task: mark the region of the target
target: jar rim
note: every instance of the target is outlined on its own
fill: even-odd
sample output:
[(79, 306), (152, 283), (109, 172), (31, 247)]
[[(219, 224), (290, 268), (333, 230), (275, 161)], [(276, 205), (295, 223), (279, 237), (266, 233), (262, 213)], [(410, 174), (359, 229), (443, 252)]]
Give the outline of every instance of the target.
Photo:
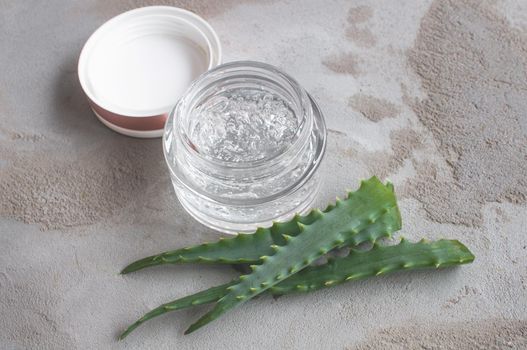
[[(174, 124), (175, 131), (181, 140), (186, 152), (196, 157), (201, 161), (219, 168), (223, 170), (256, 170), (271, 166), (279, 162), (284, 158), (300, 149), (310, 135), (310, 130), (313, 124), (313, 114), (311, 101), (307, 93), (293, 77), (274, 66), (266, 63), (245, 60), (247, 61), (235, 61), (222, 64), (200, 75), (189, 87), (180, 99), (174, 108), (171, 113), (176, 120)], [(275, 153), (271, 156), (252, 161), (233, 162), (205, 156), (196, 149), (185, 131), (185, 128), (180, 124), (182, 118), (176, 118), (176, 116), (183, 115), (191, 111), (184, 109), (190, 107), (196, 98), (193, 93), (201, 90), (201, 85), (211, 79), (206, 86), (207, 87), (225, 78), (225, 74), (234, 73), (238, 71), (252, 71), (255, 73), (262, 72), (269, 73), (282, 80), (291, 88), (294, 93), (302, 119), (295, 134), (297, 135), (293, 142), (284, 149)]]

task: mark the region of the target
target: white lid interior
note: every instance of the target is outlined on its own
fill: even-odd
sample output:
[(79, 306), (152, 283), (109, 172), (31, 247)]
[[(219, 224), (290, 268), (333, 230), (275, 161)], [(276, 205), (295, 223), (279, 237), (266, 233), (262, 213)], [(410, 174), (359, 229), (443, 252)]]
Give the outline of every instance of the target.
[(168, 112), (191, 83), (197, 76), (220, 63), (221, 51), (218, 38), (210, 26), (199, 17), (187, 11), (173, 7), (159, 6), (152, 6), (129, 11), (114, 18), (99, 28), (90, 38), (83, 49), (79, 63), (79, 77), (83, 88), (90, 99), (102, 108), (121, 115), (142, 117), (162, 114)]

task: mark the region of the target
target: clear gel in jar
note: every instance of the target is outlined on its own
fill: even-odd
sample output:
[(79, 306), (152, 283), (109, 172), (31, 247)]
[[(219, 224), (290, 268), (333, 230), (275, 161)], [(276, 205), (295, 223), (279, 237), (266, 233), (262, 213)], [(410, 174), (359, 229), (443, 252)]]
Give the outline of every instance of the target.
[(176, 194), (183, 207), (196, 219), (209, 227), (227, 233), (252, 232), (258, 227), (268, 227), (275, 221), (285, 221), (295, 214), (306, 212), (310, 207), (318, 191), (320, 180), (317, 170), (323, 158), (326, 144), (326, 129), (323, 116), (315, 102), (295, 80), (275, 67), (258, 62), (242, 61), (224, 64), (203, 74), (193, 83), (182, 97), (168, 118), (163, 137), (164, 150)]

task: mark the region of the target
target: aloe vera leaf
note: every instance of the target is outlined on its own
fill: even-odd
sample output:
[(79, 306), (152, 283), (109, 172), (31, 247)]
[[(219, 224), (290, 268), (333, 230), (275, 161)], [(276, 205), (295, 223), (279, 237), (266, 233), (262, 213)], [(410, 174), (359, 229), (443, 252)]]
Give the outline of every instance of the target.
[[(411, 243), (403, 239), (398, 245), (388, 246), (375, 245), (369, 251), (359, 251), (352, 249), (348, 256), (331, 259), (324, 265), (308, 267), (269, 289), (272, 294), (279, 295), (300, 292), (307, 292), (340, 284), (344, 282), (362, 279), (373, 276), (404, 270), (412, 270), (424, 268), (440, 268), (469, 263), (474, 260), (474, 256), (465, 245), (456, 240), (440, 240), (433, 242), (421, 241), (417, 243)], [(229, 283), (208, 289), (162, 305), (146, 314), (125, 330), (120, 337), (121, 340), (143, 323), (155, 317), (169, 312), (217, 301), (228, 293), (228, 288), (239, 281), (235, 280)]]
[(123, 339), (130, 333), (146, 321), (171, 311), (174, 311), (187, 308), (194, 306), (206, 304), (217, 301), (221, 297), (226, 294), (228, 287), (237, 282), (232, 280), (232, 282), (205, 290), (179, 299), (162, 305), (154, 309), (147, 313), (130, 326), (119, 336), (119, 340)]
[[(271, 245), (284, 245), (286, 242), (283, 235), (296, 236), (301, 232), (297, 224), (310, 225), (315, 221), (318, 211), (314, 210), (304, 216), (295, 216), (292, 220), (280, 223), (276, 222), (270, 228), (258, 228), (254, 234), (239, 234), (233, 238), (221, 239), (214, 243), (207, 243), (166, 252), (156, 255), (147, 257), (132, 263), (124, 268), (121, 273), (124, 274), (136, 271), (147, 267), (165, 264), (192, 263), (253, 264), (261, 264), (260, 257), (274, 254)], [(389, 208), (388, 212), (384, 213), (380, 219), (373, 224), (360, 231), (360, 235), (353, 237), (351, 242), (346, 242), (342, 245), (357, 244), (366, 241), (374, 241), (382, 237), (387, 237), (401, 228), (401, 217), (397, 205)], [(393, 193), (393, 185), (389, 183), (385, 186)], [(324, 212), (329, 213), (335, 207), (330, 205)]]
[(368, 277), (382, 275), (397, 271), (425, 268), (440, 268), (462, 264), (471, 263), (475, 257), (466, 246), (456, 240), (440, 240), (432, 242), (422, 240), (417, 243), (411, 243), (402, 238), (399, 244), (392, 246), (382, 246), (376, 243), (369, 251), (360, 251), (353, 249), (347, 257), (330, 259), (326, 264), (319, 266), (310, 266), (271, 288), (271, 292), (276, 295), (288, 294), (295, 292), (307, 292), (330, 286), (337, 285), (347, 281), (362, 279)]
[[(363, 229), (349, 240), (343, 243), (339, 248), (358, 245), (367, 242), (374, 243), (383, 238), (391, 238), (392, 233), (401, 229), (401, 219), (399, 209), (397, 206), (389, 209), (387, 213), (381, 216), (379, 220)], [(239, 272), (243, 274), (251, 273), (250, 264), (234, 264), (233, 267)], [(252, 264), (257, 264), (262, 262), (258, 261)], [(274, 252), (272, 251), (267, 253), (271, 254)], [(272, 249), (269, 246), (268, 250)]]
[(252, 265), (252, 273), (240, 276), (240, 283), (228, 287), (229, 293), (220, 299), (212, 309), (187, 329), (186, 334), (190, 333), (209, 323), (233, 308), (240, 305), (304, 268), (323, 255), (347, 241), (351, 241), (361, 230), (374, 223), (391, 208), (396, 205), (395, 196), (393, 192), (382, 184), (375, 176), (368, 180), (362, 181), (359, 190), (348, 193), (348, 199), (344, 201), (337, 200), (335, 208), (327, 212), (315, 211), (316, 220), (308, 225), (297, 223), (301, 232), (296, 237), (284, 235), (287, 244), (283, 246), (273, 245), (274, 255), (262, 257), (263, 263), (259, 265)]

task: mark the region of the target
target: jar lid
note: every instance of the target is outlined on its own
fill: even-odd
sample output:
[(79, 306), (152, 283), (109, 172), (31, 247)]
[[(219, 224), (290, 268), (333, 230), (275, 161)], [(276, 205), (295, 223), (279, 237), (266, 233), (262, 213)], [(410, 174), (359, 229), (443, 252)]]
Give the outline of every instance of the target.
[(93, 33), (84, 46), (79, 59), (78, 72), (80, 83), (95, 114), (102, 123), (115, 131), (125, 135), (144, 138), (162, 137), (163, 129), (169, 112), (193, 80), (206, 71), (221, 63), (221, 45), (218, 37), (213, 29), (205, 20), (191, 12), (179, 8), (167, 6), (150, 6), (132, 10), (119, 15), (106, 22)]

